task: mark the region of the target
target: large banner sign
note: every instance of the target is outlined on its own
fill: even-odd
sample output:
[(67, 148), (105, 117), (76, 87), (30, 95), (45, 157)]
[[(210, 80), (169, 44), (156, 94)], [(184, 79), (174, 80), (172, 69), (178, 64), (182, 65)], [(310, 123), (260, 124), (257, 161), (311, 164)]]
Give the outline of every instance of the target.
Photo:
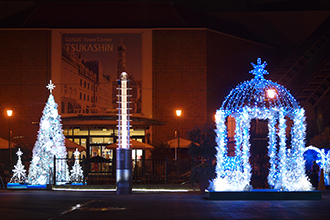
[(131, 89), (131, 113), (136, 114), (140, 114), (143, 112), (142, 107), (142, 100), (143, 94), (142, 89), (143, 85), (142, 66), (142, 34), (140, 33), (82, 33), (62, 33), (61, 38), (62, 45), (61, 52), (61, 76), (59, 77), (61, 82), (61, 114), (99, 114), (116, 113), (117, 109), (117, 94), (118, 80), (123, 71), (127, 72), (129, 76), (129, 86)]

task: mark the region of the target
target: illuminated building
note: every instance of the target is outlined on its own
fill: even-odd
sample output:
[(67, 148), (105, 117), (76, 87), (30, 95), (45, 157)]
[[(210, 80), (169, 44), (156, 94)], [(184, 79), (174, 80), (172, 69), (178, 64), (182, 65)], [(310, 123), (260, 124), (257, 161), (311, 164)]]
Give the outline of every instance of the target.
[[(0, 101), (20, 116), (11, 122), (13, 136), (22, 135), (25, 139), (16, 139), (18, 143), (34, 143), (38, 127), (34, 122), (38, 122), (47, 96), (44, 86), (52, 79), (58, 88), (54, 93), (63, 122), (63, 126), (66, 137), (86, 148), (88, 158), (97, 155), (107, 157), (115, 154), (111, 151), (105, 150), (105, 146), (117, 141), (115, 94), (113, 84), (117, 79), (118, 72), (125, 69), (128, 74), (132, 74), (136, 83), (136, 94), (132, 83), (133, 97), (137, 99), (131, 119), (132, 130), (130, 132), (132, 138), (149, 144), (167, 141), (174, 138), (177, 127), (177, 118), (173, 113), (175, 109), (180, 109), (184, 112), (180, 124), (182, 138), (193, 126), (214, 122), (214, 113), (220, 106), (223, 98), (238, 81), (247, 79), (248, 64), (260, 55), (270, 63), (268, 69), (270, 76), (285, 81), (289, 77), (296, 77), (282, 84), (294, 94), (298, 92), (296, 85), (302, 88), (300, 97), (307, 96), (301, 106), (306, 107), (308, 124), (316, 134), (329, 124), (327, 109), (313, 99), (316, 89), (307, 83), (325, 59), (327, 51), (328, 41), (321, 41), (316, 44), (321, 45), (309, 59), (307, 63), (298, 63), (299, 59), (292, 59), (300, 52), (293, 50), (301, 45), (306, 47), (308, 37), (317, 32), (319, 34), (315, 39), (323, 39), (329, 28), (327, 22), (328, 12), (324, 12), (253, 13), (224, 13), (213, 16), (193, 12), (175, 4), (161, 3), (73, 2), (69, 3), (43, 2), (0, 23), (1, 58), (0, 69), (2, 80)], [(281, 63), (287, 58), (296, 65), (303, 64), (305, 72), (290, 74), (292, 63)], [(79, 45), (91, 43), (92, 47), (74, 47), (74, 55), (67, 51), (65, 44)], [(6, 124), (0, 128), (0, 135), (5, 138), (8, 132)], [(286, 18), (287, 24), (282, 26), (277, 23), (278, 18)], [(294, 26), (297, 30), (293, 33), (284, 30), (288, 26)], [(298, 21), (308, 17), (310, 25)], [(270, 22), (267, 28), (261, 23), (266, 20)], [(7, 124), (5, 116), (0, 115), (0, 120)], [(111, 59), (99, 59), (110, 53)], [(322, 93), (317, 92), (325, 99), (328, 90)], [(329, 76), (328, 71), (315, 75)], [(236, 65), (237, 59), (243, 65)], [(312, 65), (317, 60), (320, 65)], [(63, 13), (64, 9), (71, 13)], [(98, 58), (95, 53), (101, 54)]]

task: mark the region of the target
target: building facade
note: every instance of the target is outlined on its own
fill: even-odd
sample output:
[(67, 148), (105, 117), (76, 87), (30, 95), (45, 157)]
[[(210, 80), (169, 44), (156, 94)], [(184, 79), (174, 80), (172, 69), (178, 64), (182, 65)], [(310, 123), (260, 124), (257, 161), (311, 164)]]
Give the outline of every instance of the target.
[[(246, 73), (252, 69), (250, 64), (260, 57), (268, 63), (267, 69), (271, 73), (293, 52), (262, 41), (243, 25), (208, 17), (193, 14), (173, 5), (161, 4), (165, 17), (158, 13), (159, 4), (145, 4), (141, 10), (124, 17), (118, 15), (127, 9), (119, 3), (95, 3), (96, 11), (110, 9), (115, 13), (100, 13), (87, 19), (83, 10), (88, 10), (89, 4), (81, 4), (79, 10), (72, 10), (72, 14), (61, 14), (63, 5), (54, 3), (43, 3), (34, 13), (15, 25), (1, 24), (0, 33), (0, 73), (1, 77), (0, 96), (1, 109), (0, 120), (4, 124), (0, 128), (0, 136), (4, 138), (8, 136), (9, 119), (4, 113), (7, 108), (13, 109), (14, 113), (10, 121), (10, 126), (14, 137), (18, 136), (14, 143), (33, 145), (37, 136), (38, 124), (49, 93), (46, 87), (50, 79), (55, 83), (56, 87), (53, 93), (58, 104), (66, 137), (85, 147), (87, 157), (99, 156), (110, 157), (115, 153), (105, 147), (116, 142), (117, 122), (117, 79), (120, 72), (125, 71), (130, 75), (132, 124), (131, 134), (133, 138), (149, 144), (155, 144), (173, 139), (179, 133), (180, 137), (186, 138), (186, 133), (194, 127), (214, 122), (214, 115), (231, 88), (240, 82), (250, 78)], [(182, 110), (182, 114), (179, 118), (174, 112), (178, 109)], [(77, 9), (73, 2), (64, 7)], [(62, 15), (61, 19), (53, 19), (53, 14)], [(134, 8), (136, 4), (124, 5)], [(201, 25), (198, 21), (206, 22)], [(322, 108), (324, 113), (329, 111)]]
[[(242, 63), (247, 63), (255, 58), (233, 50), (226, 45), (241, 44), (240, 49), (248, 50), (253, 47), (255, 53), (260, 52), (279, 59), (283, 53), (271, 48), (241, 39), (232, 38), (221, 33), (203, 28), (199, 29), (172, 29), (142, 30), (148, 34), (145, 44), (153, 46), (142, 50), (142, 54), (150, 52), (152, 56), (142, 56), (142, 64), (152, 71), (144, 75), (138, 80), (134, 80), (134, 73), (130, 79), (132, 107), (132, 126), (131, 135), (136, 139), (151, 144), (167, 141), (175, 137), (175, 133), (179, 131), (180, 137), (185, 138), (187, 132), (195, 126), (200, 126), (212, 122), (216, 108), (218, 108), (228, 88), (228, 83), (235, 83), (241, 72), (248, 71), (248, 67), (238, 67), (230, 74), (225, 70), (229, 66), (235, 66), (236, 59)], [(12, 71), (5, 84), (7, 96), (5, 102), (22, 103), (20, 98), (23, 94), (35, 96), (38, 90), (42, 90), (51, 78), (57, 87), (53, 92), (59, 107), (65, 135), (76, 143), (86, 147), (89, 156), (112, 154), (106, 150), (105, 146), (116, 142), (116, 129), (117, 121), (115, 101), (116, 81), (108, 74), (104, 73), (104, 67), (100, 60), (82, 58), (83, 54), (76, 56), (71, 52), (62, 47), (62, 42), (50, 38), (50, 36), (59, 35), (64, 30), (1, 30), (2, 39), (7, 39), (7, 43), (13, 45), (17, 44), (13, 35), (22, 40), (31, 33), (30, 42), (35, 34), (45, 35), (43, 41), (50, 43), (36, 52), (17, 47), (20, 53), (27, 53), (26, 57), (31, 57), (31, 65), (35, 67), (43, 63), (33, 63), (34, 59), (29, 53), (47, 55), (51, 47), (51, 55), (45, 60), (43, 65), (48, 67), (39, 72), (31, 70), (31, 82), (39, 86), (33, 88), (27, 93), (29, 85), (21, 81), (19, 85), (18, 96), (12, 96), (14, 80), (21, 77), (26, 73)], [(30, 100), (29, 109), (20, 113), (22, 118), (16, 121), (22, 128), (13, 130), (15, 133), (30, 138), (23, 143), (33, 144), (38, 126), (26, 119), (25, 114), (32, 113), (34, 117), (32, 121), (37, 122), (42, 113), (43, 102), (39, 101), (39, 108), (34, 108), (34, 101)], [(27, 67), (22, 63), (16, 63), (1, 69), (12, 70), (16, 68), (23, 70)], [(174, 114), (177, 109), (183, 110), (180, 118)], [(116, 75), (122, 66), (112, 67)], [(98, 32), (94, 29), (84, 30), (88, 34)], [(82, 30), (72, 29), (66, 32), (78, 33)], [(47, 89), (41, 93), (46, 100)], [(32, 129), (36, 132), (29, 135), (25, 134)], [(118, 56), (122, 55), (121, 45), (118, 50)], [(7, 60), (14, 59), (7, 54)], [(121, 62), (129, 64), (128, 59)], [(148, 88), (148, 82), (151, 82), (151, 88)], [(126, 30), (115, 30), (120, 33)], [(56, 39), (64, 39), (61, 35)], [(1, 133), (6, 134), (6, 128)], [(108, 33), (114, 32), (109, 28)], [(55, 53), (62, 50), (62, 54)], [(14, 116), (17, 111), (14, 107)], [(148, 108), (153, 110), (148, 113)]]

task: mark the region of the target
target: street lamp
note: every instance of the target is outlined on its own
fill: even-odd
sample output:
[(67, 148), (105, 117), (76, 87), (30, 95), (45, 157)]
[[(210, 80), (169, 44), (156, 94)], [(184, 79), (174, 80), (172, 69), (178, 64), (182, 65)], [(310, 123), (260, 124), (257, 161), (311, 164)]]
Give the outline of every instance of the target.
[(274, 89), (269, 89), (268, 88), (267, 93), (268, 98), (272, 99), (276, 97), (276, 90)]
[(12, 136), (10, 126), (10, 119), (13, 113), (13, 111), (11, 110), (7, 110), (8, 121), (9, 133), (9, 147), (8, 145), (9, 149), (9, 158), (11, 163), (12, 158), (12, 154), (11, 150), (12, 152), (11, 145), (11, 141), (12, 137), (11, 139)]
[(182, 111), (180, 110), (176, 110), (176, 114), (178, 118), (178, 129), (177, 134), (178, 144), (175, 149), (175, 160), (177, 160), (177, 148), (179, 148), (180, 144), (180, 139), (179, 135), (180, 127), (180, 118)]

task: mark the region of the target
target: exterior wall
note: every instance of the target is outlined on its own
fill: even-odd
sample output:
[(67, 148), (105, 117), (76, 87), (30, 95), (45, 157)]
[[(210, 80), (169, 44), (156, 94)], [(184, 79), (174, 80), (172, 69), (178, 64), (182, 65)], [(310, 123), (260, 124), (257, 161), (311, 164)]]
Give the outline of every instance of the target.
[(39, 122), (44, 107), (50, 92), (45, 88), (50, 79), (50, 30), (6, 30), (0, 30), (0, 73), (1, 77), (0, 96), (0, 137), (8, 140), (8, 118), (6, 114), (6, 109), (11, 108), (13, 111), (13, 115), (11, 118), (12, 137), (23, 136), (23, 138), (14, 138), (13, 143), (27, 143), (33, 145), (37, 137), (37, 132), (39, 128), (38, 123), (34, 124), (32, 122)]
[(182, 114), (180, 124), (181, 130), (180, 137), (186, 138), (186, 133), (195, 126), (214, 122), (214, 115), (216, 110), (221, 107), (222, 102), (228, 94), (230, 90), (242, 81), (251, 79), (253, 76), (248, 72), (252, 69), (251, 62), (255, 62), (259, 56), (268, 63), (267, 69), (270, 71), (287, 55), (287, 53), (274, 48), (206, 29), (187, 29), (183, 30), (177, 29), (161, 29), (153, 31), (153, 100), (154, 104), (153, 109), (155, 119), (167, 123), (163, 126), (153, 126), (153, 143), (166, 141), (175, 137), (175, 133), (178, 129), (178, 119), (175, 113), (175, 109), (182, 109)]
[[(207, 85), (206, 76), (207, 72), (206, 63), (206, 29), (180, 29), (164, 30), (153, 30), (153, 114), (155, 119), (167, 123), (164, 125), (153, 127), (152, 140), (153, 143), (163, 142), (175, 138), (175, 132), (180, 127), (179, 137), (186, 138), (186, 132), (190, 130), (197, 125), (203, 125), (206, 121), (207, 91), (206, 87)], [(175, 113), (175, 109), (182, 109), (182, 114), (179, 121)]]
[[(84, 70), (85, 75), (79, 73), (81, 69), (77, 63), (71, 62), (63, 61), (61, 56), (56, 56), (56, 62), (53, 62), (51, 55), (61, 54), (61, 44), (57, 47), (52, 46), (52, 44), (57, 44), (61, 41), (53, 41), (54, 35), (53, 30), (39, 29), (0, 29), (0, 57), (2, 61), (0, 63), (0, 73), (2, 77), (0, 89), (0, 122), (3, 124), (0, 127), (0, 137), (8, 139), (9, 134), (8, 123), (8, 118), (6, 114), (6, 109), (12, 109), (14, 113), (11, 119), (11, 128), (13, 137), (22, 136), (25, 138), (13, 139), (13, 143), (23, 143), (33, 146), (37, 138), (38, 124), (42, 115), (42, 111), (49, 95), (49, 91), (45, 88), (51, 78), (58, 77), (52, 81), (57, 82), (60, 74), (66, 74), (69, 86), (65, 87), (58, 84), (53, 93), (59, 106), (58, 109), (61, 115), (61, 103), (66, 113), (68, 110), (68, 102), (62, 103), (60, 99), (63, 92), (64, 100), (73, 100), (80, 99), (80, 92), (82, 95), (81, 100), (86, 93), (86, 105), (94, 106), (92, 102), (103, 103), (110, 102), (111, 96), (110, 84), (109, 80), (103, 76), (102, 66), (99, 66), (100, 76), (98, 79), (90, 75), (91, 71), (87, 71), (89, 77), (86, 76), (86, 70)], [(149, 90), (144, 93), (145, 98), (144, 102), (145, 115), (152, 118), (151, 103), (151, 85), (151, 47), (152, 35), (151, 30), (121, 30), (113, 31), (109, 28), (109, 32), (128, 34), (133, 33), (144, 34), (142, 41), (144, 48), (149, 48), (141, 50), (144, 63), (142, 79), (144, 76), (145, 86)], [(71, 110), (75, 112), (75, 107), (77, 107), (76, 114), (83, 113), (84, 105), (79, 112), (79, 105), (72, 105)], [(100, 85), (96, 88), (97, 85), (91, 85), (98, 80)], [(141, 91), (136, 91), (136, 99)], [(67, 68), (61, 72), (61, 68)], [(101, 32), (96, 29), (96, 33)], [(89, 29), (89, 34), (93, 31)], [(55, 64), (57, 67), (53, 69)], [(84, 85), (86, 81), (86, 88)]]
[[(248, 73), (252, 68), (249, 62), (255, 62), (259, 56), (269, 64), (267, 68), (269, 72), (288, 54), (263, 45), (226, 35), (206, 29), (154, 29), (152, 35), (152, 62), (145, 65), (152, 65), (152, 97), (152, 118), (167, 123), (163, 125), (152, 126), (151, 137), (151, 143), (163, 142), (175, 138), (175, 132), (180, 128), (179, 136), (186, 139), (186, 133), (195, 126), (213, 122), (216, 109), (220, 107), (223, 100), (230, 90), (240, 82), (253, 77)], [(50, 79), (50, 49), (51, 35), (50, 30), (7, 30), (0, 30), (0, 45), (2, 49), (0, 53), (0, 71), (2, 78), (1, 94), (0, 98), (1, 104), (1, 110), (0, 119), (3, 124), (0, 128), (0, 137), (7, 139), (8, 135), (8, 120), (4, 109), (11, 107), (14, 111), (11, 121), (13, 136), (22, 136), (26, 138), (14, 140), (15, 143), (28, 143), (33, 145), (37, 137), (38, 125), (31, 122), (39, 122), (45, 104), (49, 94), (45, 87)], [(72, 95), (77, 98), (80, 93), (79, 86), (75, 93), (72, 87)], [(182, 109), (182, 115), (179, 119), (175, 113), (176, 109)], [(67, 88), (68, 99), (70, 99), (70, 88)], [(79, 81), (71, 84), (80, 85)]]

